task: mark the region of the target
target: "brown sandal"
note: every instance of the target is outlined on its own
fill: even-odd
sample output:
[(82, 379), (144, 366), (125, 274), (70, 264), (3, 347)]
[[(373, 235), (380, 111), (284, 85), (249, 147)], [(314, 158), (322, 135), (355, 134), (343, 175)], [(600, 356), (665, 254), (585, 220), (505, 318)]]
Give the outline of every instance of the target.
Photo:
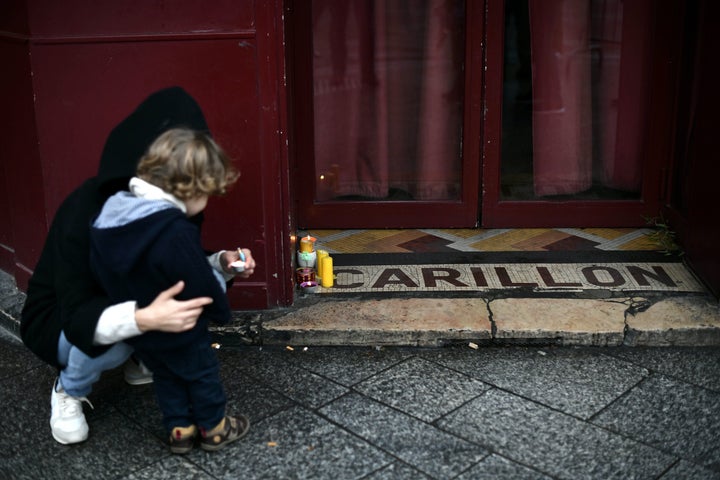
[(215, 427), (207, 432), (203, 430), (200, 442), (201, 449), (208, 451), (215, 451), (224, 447), (232, 442), (241, 438), (248, 432), (250, 423), (247, 417), (241, 415), (237, 417), (227, 416)]
[(171, 433), (169, 442), (171, 453), (180, 454), (188, 454), (193, 448), (197, 434), (197, 428), (193, 425), (186, 427), (174, 427)]

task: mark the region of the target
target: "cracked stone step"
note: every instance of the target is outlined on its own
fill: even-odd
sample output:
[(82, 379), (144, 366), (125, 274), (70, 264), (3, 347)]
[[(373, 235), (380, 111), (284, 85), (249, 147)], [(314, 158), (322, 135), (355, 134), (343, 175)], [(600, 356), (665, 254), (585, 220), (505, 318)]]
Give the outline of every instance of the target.
[(621, 345), (624, 339), (625, 321), (625, 313), (630, 302), (629, 298), (619, 298), (603, 300), (591, 299), (524, 298), (496, 299), (488, 303), (496, 329), (495, 339), (556, 339), (557, 343), (565, 345), (581, 345), (602, 346)]
[(631, 346), (645, 345), (660, 346), (699, 346), (720, 345), (720, 304), (714, 299), (689, 296), (663, 299), (642, 310), (628, 316), (627, 321), (628, 329), (625, 344)]

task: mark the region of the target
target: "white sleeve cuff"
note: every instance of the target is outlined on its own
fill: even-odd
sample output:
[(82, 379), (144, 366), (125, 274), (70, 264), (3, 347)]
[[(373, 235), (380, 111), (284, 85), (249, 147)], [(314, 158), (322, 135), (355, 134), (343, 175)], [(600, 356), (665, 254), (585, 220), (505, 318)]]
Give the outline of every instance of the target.
[(103, 311), (98, 322), (94, 336), (94, 343), (97, 345), (109, 345), (141, 334), (135, 318), (136, 302), (132, 301), (122, 303), (110, 306)]
[(208, 261), (212, 268), (216, 271), (221, 275), (225, 282), (228, 282), (234, 278), (234, 273), (228, 273), (224, 271), (221, 265), (220, 260), (221, 255), (226, 251), (222, 250), (207, 257)]

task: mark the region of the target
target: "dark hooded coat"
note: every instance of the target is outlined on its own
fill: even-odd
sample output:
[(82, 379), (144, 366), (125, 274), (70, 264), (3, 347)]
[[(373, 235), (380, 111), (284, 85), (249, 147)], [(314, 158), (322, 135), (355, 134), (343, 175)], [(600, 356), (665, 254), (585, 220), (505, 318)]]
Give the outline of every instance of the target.
[(138, 161), (150, 144), (162, 133), (170, 128), (185, 127), (209, 133), (203, 113), (194, 99), (179, 87), (171, 87), (152, 94), (144, 101), (124, 120), (112, 130), (104, 147), (97, 176), (86, 181), (65, 199), (55, 214), (41, 255), (28, 285), (27, 297), (21, 316), (20, 334), (25, 345), (48, 364), (58, 367), (57, 350), (60, 334), (63, 330), (69, 342), (94, 358), (102, 353), (109, 347), (94, 345), (93, 341), (98, 320), (104, 309), (110, 306), (110, 301), (93, 275), (90, 266), (90, 225), (107, 198), (121, 189), (126, 189), (129, 180), (134, 174)]

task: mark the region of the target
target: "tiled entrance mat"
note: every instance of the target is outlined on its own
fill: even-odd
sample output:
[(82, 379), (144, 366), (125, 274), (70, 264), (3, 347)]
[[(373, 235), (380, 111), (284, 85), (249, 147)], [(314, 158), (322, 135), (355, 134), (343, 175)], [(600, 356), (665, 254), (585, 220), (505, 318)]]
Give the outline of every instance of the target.
[(321, 289), (320, 294), (353, 293), (433, 292), (438, 293), (513, 290), (528, 292), (580, 292), (588, 290), (604, 290), (616, 293), (635, 292), (705, 292), (705, 288), (678, 258), (665, 256), (655, 252), (558, 253), (550, 252), (497, 252), (493, 253), (371, 254), (333, 254), (335, 281), (334, 287)]

